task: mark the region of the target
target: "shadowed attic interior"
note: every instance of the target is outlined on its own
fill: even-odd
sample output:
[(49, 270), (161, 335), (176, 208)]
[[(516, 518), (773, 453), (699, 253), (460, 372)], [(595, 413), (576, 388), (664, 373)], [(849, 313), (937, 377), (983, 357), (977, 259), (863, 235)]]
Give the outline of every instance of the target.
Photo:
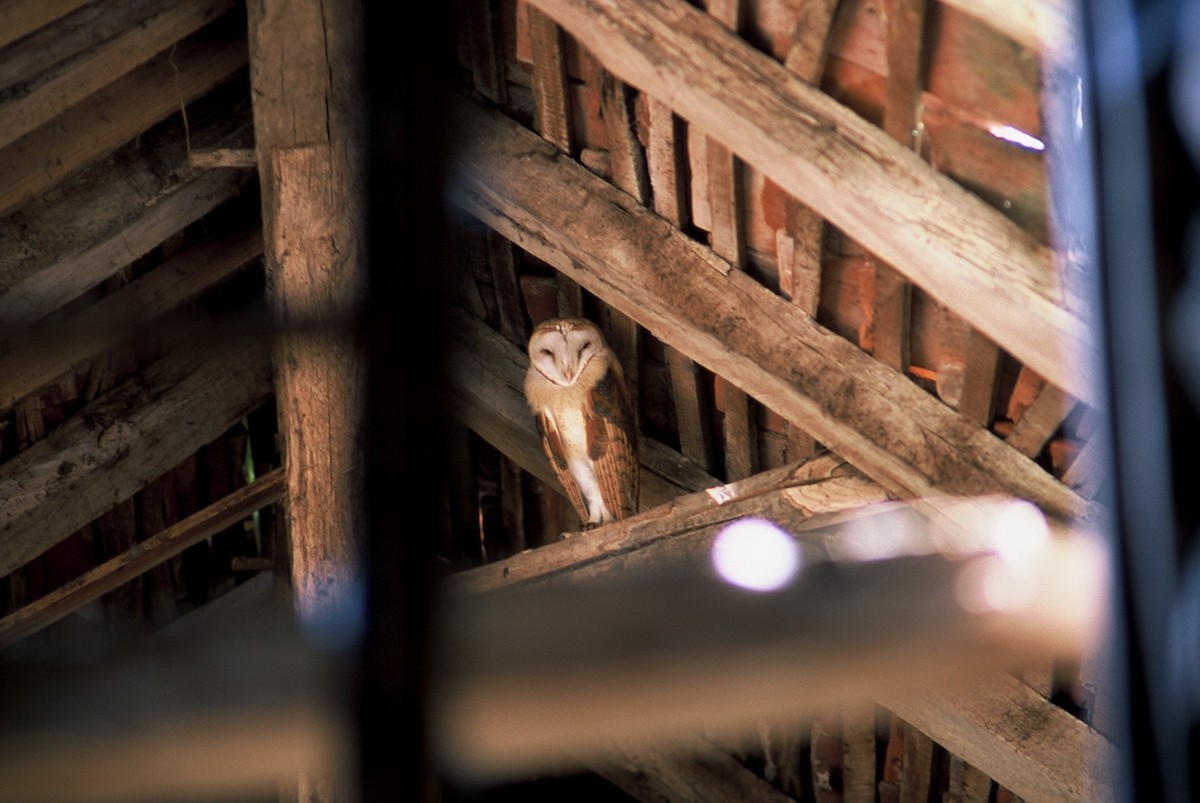
[[(1029, 499), (1054, 520), (1095, 522), (1107, 476), (1094, 389), (1072, 360), (1090, 353), (1080, 264), (1052, 256), (1048, 155), (1060, 76), (1045, 67), (1067, 31), (1057, 3), (1034, 3), (1040, 28), (964, 0), (831, 0), (683, 3), (462, 0), (455, 5), (445, 108), (455, 131), (446, 260), (446, 475), (437, 495), (437, 562), (465, 591), (576, 582), (706, 547), (719, 520), (739, 509), (820, 534), (886, 500), (999, 494)], [(304, 617), (349, 590), (363, 468), (351, 446), (364, 396), (361, 360), (338, 325), (363, 297), (361, 177), (354, 6), (222, 0), (20, 1), (0, 7), (0, 411), (0, 641), (9, 667), (110, 660), (174, 632), (212, 634), (221, 614), (292, 606)], [(1111, 798), (1113, 707), (1099, 662), (1042, 658), (973, 692), (912, 699), (895, 694), (762, 725), (747, 738), (697, 737), (683, 754), (631, 740), (609, 761), (480, 790), (450, 781), (446, 799), (583, 794), (613, 799), (1000, 800)], [(642, 434), (642, 509), (659, 512), (560, 541), (580, 524), (554, 483), (520, 391), (529, 330), (545, 318), (582, 315), (598, 323), (626, 368)], [(236, 781), (196, 773), (188, 789), (274, 800), (263, 781), (312, 759), (298, 747)], [(971, 645), (1010, 658), (1019, 639), (982, 637)], [(271, 341), (270, 312), (288, 334)], [(0, 777), (27, 782), (9, 762)]]

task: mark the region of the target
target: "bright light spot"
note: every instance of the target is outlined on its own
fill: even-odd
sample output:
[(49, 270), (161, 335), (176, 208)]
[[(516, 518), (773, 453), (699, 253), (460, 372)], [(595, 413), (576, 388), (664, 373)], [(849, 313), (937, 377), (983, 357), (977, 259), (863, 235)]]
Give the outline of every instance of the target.
[(999, 514), (994, 524), (994, 548), (997, 554), (1009, 562), (1015, 564), (1025, 561), (1039, 553), (1049, 541), (1050, 533), (1045, 517), (1037, 507), (1027, 501), (1017, 500), (1005, 505)]
[(790, 536), (768, 521), (756, 518), (746, 518), (732, 523), (719, 533), (712, 546), (712, 559), (714, 567), (725, 582), (755, 591), (770, 591), (779, 589), (791, 581), (801, 566), (800, 548)]
[(991, 612), (1014, 613), (1027, 609), (1033, 602), (1036, 591), (1032, 574), (1027, 571), (1022, 571), (1000, 557), (987, 556), (974, 559), (966, 563), (959, 572), (956, 582), (955, 593), (960, 605), (969, 613), (987, 613)]
[(989, 127), (989, 132), (996, 137), (1026, 149), (1040, 152), (1045, 150), (1045, 144), (1040, 140), (1010, 125), (993, 125)]

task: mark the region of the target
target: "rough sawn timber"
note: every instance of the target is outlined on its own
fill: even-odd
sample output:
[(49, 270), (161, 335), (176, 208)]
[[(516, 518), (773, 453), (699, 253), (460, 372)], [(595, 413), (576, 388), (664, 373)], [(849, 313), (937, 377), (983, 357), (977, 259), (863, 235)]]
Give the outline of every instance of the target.
[(0, 466), (0, 576), (6, 576), (130, 496), (211, 441), (267, 399), (271, 391), (265, 349), (257, 346), (206, 353), (182, 347), (148, 367), (143, 373), (98, 398), (43, 439)]
[(0, 647), (9, 645), (49, 625), (181, 552), (188, 547), (222, 531), (279, 499), (283, 489), (283, 469), (275, 469), (254, 482), (235, 491), (209, 506), (162, 530), (50, 593), (0, 619)]
[(844, 339), (818, 325), (793, 304), (776, 295), (573, 161), (560, 155), (520, 125), (462, 100), (458, 106), (463, 131), (473, 132), (458, 160), (457, 191), (454, 202), (540, 259), (547, 261), (635, 320), (662, 341), (723, 376), (818, 439), (889, 490), (900, 495), (1006, 493), (1031, 500), (1049, 513), (1064, 517), (1085, 513), (1085, 503), (1061, 483), (977, 424), (951, 410)]
[[(18, 330), (56, 310), (148, 252), (169, 237), (239, 193), (252, 175), (245, 170), (203, 170), (189, 166), (185, 132), (181, 125), (162, 132), (157, 141), (136, 148), (134, 154), (123, 149), (110, 158), (87, 167), (50, 192), (0, 221), (0, 332)], [(191, 132), (192, 145), (217, 146), (240, 142), (250, 137), (249, 119), (242, 115), (226, 117), (210, 125), (195, 125)]]
[(1048, 250), (997, 211), (937, 171), (888, 136), (682, 0), (610, 0), (531, 0), (531, 4), (553, 17), (619, 78), (663, 101), (688, 122), (735, 151), (744, 160), (992, 338), (1000, 346), (1079, 399), (1097, 401), (1098, 389), (1087, 374), (1093, 349), (1091, 333), (1057, 280)]

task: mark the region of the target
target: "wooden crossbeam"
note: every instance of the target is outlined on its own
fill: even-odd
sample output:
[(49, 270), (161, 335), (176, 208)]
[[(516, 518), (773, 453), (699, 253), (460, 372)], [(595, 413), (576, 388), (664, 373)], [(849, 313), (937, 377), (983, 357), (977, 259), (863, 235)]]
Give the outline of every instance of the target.
[(186, 301), (198, 296), (262, 253), (261, 232), (255, 227), (225, 240), (209, 241), (185, 251), (66, 321), (49, 321), (24, 332), (12, 343), (14, 349), (0, 356), (0, 410), (6, 410), (19, 399), (59, 376), (80, 362), (131, 336), (136, 328), (150, 322)]
[(13, 643), (47, 626), (176, 555), (188, 547), (237, 523), (256, 511), (280, 500), (284, 486), (282, 469), (275, 469), (251, 484), (237, 490), (217, 502), (140, 542), (127, 551), (94, 568), (43, 597), (7, 615), (0, 620), (0, 648)]
[(1087, 511), (1083, 502), (1063, 485), (975, 423), (964, 418), (838, 336), (821, 327), (796, 306), (774, 294), (586, 170), (555, 153), (528, 130), (465, 101), (457, 107), (462, 131), (472, 132), (471, 145), (459, 158), (455, 203), (629, 315), (659, 339), (741, 386), (770, 408), (796, 422), (885, 487), (900, 495), (923, 495), (935, 491), (964, 494), (1003, 492), (1029, 499), (1054, 514), (1066, 516)]
[(266, 399), (271, 391), (265, 349), (256, 345), (215, 353), (183, 347), (148, 367), (144, 373), (101, 396), (47, 436), (0, 466), (0, 576), (9, 574), (134, 493), (225, 431)]
[(681, 0), (647, 4), (626, 0), (530, 0), (565, 27), (610, 70), (629, 83), (670, 103), (673, 110), (708, 135), (733, 149), (749, 163), (943, 303), (955, 310), (1008, 352), (1078, 398), (1095, 401), (1099, 390), (1086, 374), (1093, 338), (1056, 278), (1048, 250), (997, 211), (941, 174), (862, 119)]
[(945, 3), (980, 19), (1032, 51), (1054, 50), (1062, 46), (1071, 33), (1069, 10), (1072, 4), (1066, 0), (941, 0)]
[[(22, 217), (0, 219), (0, 336), (26, 327), (87, 291), (221, 203), (236, 196), (253, 175), (248, 171), (207, 171), (189, 167), (184, 131), (181, 125), (147, 148), (143, 158), (104, 160), (81, 171), (71, 192), (40, 198), (27, 206)], [(242, 140), (250, 134), (248, 114), (193, 128), (192, 144), (218, 145)]]
[(35, 129), (169, 47), (230, 10), (233, 6), (232, 0), (187, 0), (170, 6), (146, 20), (140, 20), (127, 31), (100, 44), (81, 57), (70, 61), (66, 67), (47, 80), (42, 81), (33, 91), (0, 106), (0, 148)]
[(245, 39), (239, 32), (209, 29), (196, 34), (96, 92), (47, 123), (12, 142), (0, 152), (0, 212), (7, 211), (41, 195), (66, 178), (69, 173), (110, 152), (231, 77), (246, 64)]

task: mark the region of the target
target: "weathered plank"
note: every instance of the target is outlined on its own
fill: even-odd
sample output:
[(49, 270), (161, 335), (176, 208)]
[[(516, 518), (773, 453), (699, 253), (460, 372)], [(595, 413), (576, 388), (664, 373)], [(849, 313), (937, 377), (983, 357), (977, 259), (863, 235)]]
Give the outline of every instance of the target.
[(945, 798), (946, 803), (985, 803), (989, 800), (991, 789), (991, 779), (979, 769), (968, 764), (960, 757), (951, 755), (949, 771), (948, 786)]
[(843, 771), (843, 792), (846, 803), (874, 803), (876, 796), (876, 750), (874, 704), (870, 702), (842, 704)]
[(1026, 498), (1060, 516), (1084, 511), (1082, 499), (982, 428), (955, 413), (842, 338), (817, 325), (807, 314), (752, 280), (580, 166), (556, 155), (520, 126), (465, 102), (460, 108), (462, 130), (473, 132), (471, 149), (459, 159), (456, 203), (538, 257), (584, 283), (590, 290), (629, 315), (658, 338), (741, 386), (771, 409), (796, 422), (890, 490), (906, 495), (923, 495), (933, 491), (966, 494), (1004, 492)]
[(1115, 799), (1116, 751), (1112, 743), (1067, 712), (1051, 704), (1012, 676), (1004, 674), (985, 684), (965, 689), (947, 688), (940, 694), (920, 697), (882, 695), (879, 701), (937, 740), (940, 745), (1019, 794), (1032, 800), (1078, 801), (1103, 801)]
[(52, 120), (11, 143), (0, 152), (0, 211), (7, 211), (48, 191), (73, 171), (111, 151), (231, 77), (246, 64), (245, 40), (239, 32), (219, 26), (197, 33), (128, 74), (106, 86)]
[(728, 801), (760, 801), (764, 803), (787, 803), (792, 800), (753, 773), (733, 757), (705, 740), (697, 739), (685, 746), (679, 754), (660, 752), (650, 743), (643, 744), (633, 740), (618, 745), (611, 755), (594, 763), (594, 771), (635, 799), (646, 801), (694, 801), (698, 803), (724, 803)]
[(46, 437), (0, 467), (0, 576), (12, 572), (136, 491), (211, 440), (266, 399), (271, 390), (263, 348), (250, 347), (225, 353), (198, 354), (192, 349), (181, 349), (151, 365), (143, 374), (103, 395)]
[(6, 410), (19, 399), (59, 376), (78, 363), (131, 336), (136, 328), (152, 321), (184, 302), (201, 294), (262, 253), (261, 235), (256, 227), (224, 240), (209, 241), (186, 251), (65, 321), (48, 321), (25, 331), (11, 343), (12, 350), (0, 356), (0, 410)]
[(87, 4), (90, 0), (5, 0), (0, 6), (0, 47), (3, 47), (56, 20)]
[(186, 0), (171, 5), (122, 34), (100, 44), (39, 85), (31, 92), (0, 105), (0, 147), (5, 146), (42, 125), (164, 50), (230, 10), (233, 6), (232, 0)]
[(181, 552), (189, 546), (219, 532), (244, 519), (252, 513), (279, 500), (283, 490), (283, 470), (276, 469), (249, 485), (235, 491), (214, 504), (151, 536), (127, 551), (109, 560), (34, 602), (0, 619), (0, 647), (7, 646), (47, 626)]
[(792, 42), (785, 60), (785, 66), (809, 84), (819, 84), (828, 55), (828, 37), (838, 0), (812, 0), (801, 7), (792, 33)]
[[(249, 171), (208, 171), (189, 167), (184, 130), (181, 125), (144, 144), (135, 145), (77, 173), (53, 191), (0, 222), (0, 336), (33, 323), (94, 286), (236, 194), (253, 176)], [(192, 144), (215, 145), (239, 143), (251, 136), (248, 115), (231, 115), (192, 129)]]
[(902, 777), (899, 793), (899, 803), (926, 803), (930, 794), (933, 756), (933, 742), (930, 737), (906, 722), (905, 726)]
[(504, 56), (497, 16), (493, 8), (493, 0), (473, 0), (465, 5), (465, 17), (470, 46), (471, 65), (474, 85), (477, 90), (495, 104), (505, 107), (508, 103), (508, 96)]
[(549, 141), (565, 152), (571, 152), (571, 123), (569, 98), (567, 92), (567, 77), (562, 32), (556, 22), (534, 7), (529, 7), (528, 14), (533, 63), (533, 86), (535, 101), (535, 128)]
[[(652, 98), (648, 100), (649, 141), (646, 156), (654, 208), (657, 213), (681, 229), (690, 222), (686, 177), (686, 128), (666, 104)], [(670, 346), (665, 346), (665, 353), (669, 371), (681, 449), (682, 453), (708, 471), (713, 465), (711, 424), (705, 413), (705, 396), (701, 381), (701, 374), (695, 363)]]
[(553, 16), (619, 77), (656, 97), (667, 99), (674, 110), (708, 135), (736, 149), (744, 159), (939, 300), (954, 309), (1010, 353), (1079, 398), (1095, 400), (1098, 390), (1087, 378), (1087, 360), (1094, 348), (1085, 323), (1068, 307), (1046, 249), (995, 210), (933, 169), (854, 113), (813, 88), (681, 0), (649, 4), (622, 0), (602, 4), (591, 0), (531, 0)]
[(1037, 397), (1025, 410), (1006, 440), (1013, 448), (1030, 457), (1036, 457), (1056, 430), (1060, 427), (1073, 405), (1070, 397), (1052, 385), (1044, 385)]
[(943, 0), (947, 5), (955, 7), (982, 20), (1022, 45), (1034, 51), (1053, 50), (1059, 48), (1070, 34), (1069, 11), (1070, 3), (1065, 0)]
[[(248, 4), (250, 71), (262, 204), (266, 264), (275, 314), (285, 328), (297, 320), (316, 328), (288, 333), (276, 343), (273, 360), (280, 436), (287, 482), (284, 507), (290, 551), (293, 600), (301, 616), (319, 615), (348, 598), (361, 581), (360, 544), (364, 486), (361, 450), (366, 383), (365, 365), (347, 324), (364, 297), (367, 270), (362, 259), (364, 214), (362, 190), (366, 182), (362, 163), (364, 90), (359, 2), (273, 0)], [(336, 785), (333, 779), (305, 778), (301, 784)]]
[(990, 426), (994, 411), (998, 376), (1001, 363), (1001, 354), (999, 349), (989, 338), (972, 328), (966, 334), (966, 360), (964, 369), (962, 393), (957, 409), (963, 414), (985, 427)]

